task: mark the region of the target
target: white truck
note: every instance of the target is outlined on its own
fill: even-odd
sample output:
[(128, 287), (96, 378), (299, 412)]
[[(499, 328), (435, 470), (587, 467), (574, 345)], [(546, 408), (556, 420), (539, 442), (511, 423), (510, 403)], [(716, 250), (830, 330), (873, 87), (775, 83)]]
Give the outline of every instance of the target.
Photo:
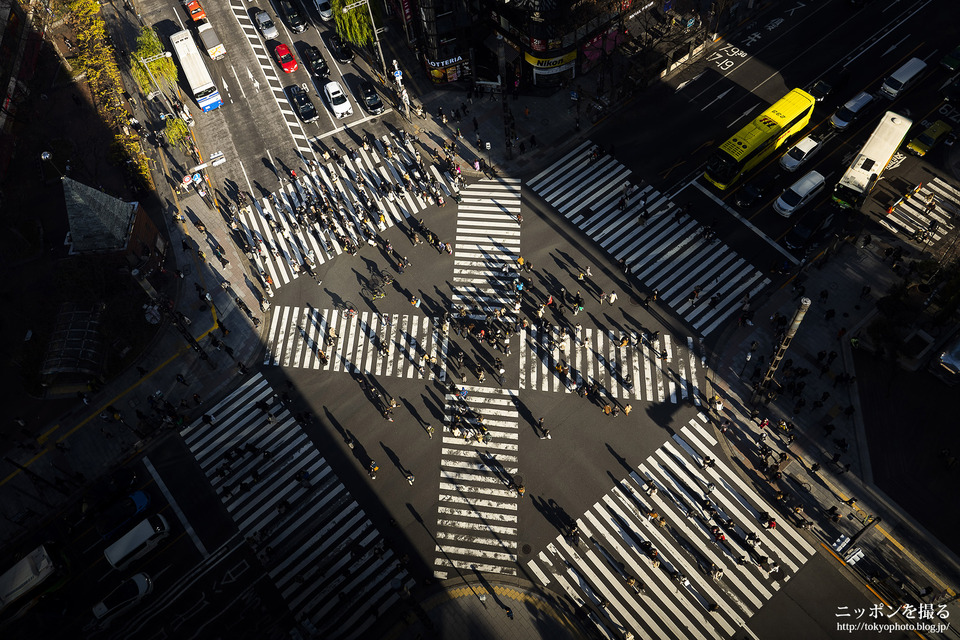
[(217, 60), (225, 56), (225, 48), (209, 23), (204, 23), (198, 27), (199, 36), (208, 54), (212, 59)]

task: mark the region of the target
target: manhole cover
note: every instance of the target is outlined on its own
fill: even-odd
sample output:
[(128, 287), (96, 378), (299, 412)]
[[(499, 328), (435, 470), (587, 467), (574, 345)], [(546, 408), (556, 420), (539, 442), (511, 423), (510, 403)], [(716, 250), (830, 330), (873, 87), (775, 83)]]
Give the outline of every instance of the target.
[(528, 555), (530, 554), (532, 550), (530, 544), (526, 544), (521, 547), (521, 553), (524, 555)]

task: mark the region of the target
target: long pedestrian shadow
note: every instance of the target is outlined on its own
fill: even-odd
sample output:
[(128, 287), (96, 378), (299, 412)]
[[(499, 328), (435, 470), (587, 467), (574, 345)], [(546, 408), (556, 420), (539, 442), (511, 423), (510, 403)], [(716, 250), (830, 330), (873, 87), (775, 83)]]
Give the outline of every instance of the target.
[(564, 509), (553, 499), (546, 500), (542, 497), (538, 496), (532, 496), (532, 501), (535, 508), (543, 515), (545, 519), (557, 529), (561, 533), (572, 527), (574, 521)]

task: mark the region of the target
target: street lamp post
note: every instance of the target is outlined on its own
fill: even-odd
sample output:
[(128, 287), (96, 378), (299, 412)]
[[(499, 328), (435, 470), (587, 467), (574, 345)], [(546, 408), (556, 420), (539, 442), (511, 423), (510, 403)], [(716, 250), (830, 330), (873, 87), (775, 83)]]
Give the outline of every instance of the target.
[(742, 369), (740, 373), (740, 377), (742, 378), (748, 365), (752, 358), (752, 353), (747, 353), (746, 355), (745, 362)]
[(370, 19), (378, 54), (380, 59), (380, 63), (383, 80), (385, 82), (387, 75), (386, 66), (379, 38), (379, 34), (383, 29), (377, 29), (369, 0), (359, 0), (359, 1), (351, 3), (343, 7), (342, 12), (345, 13), (361, 5), (366, 5)]

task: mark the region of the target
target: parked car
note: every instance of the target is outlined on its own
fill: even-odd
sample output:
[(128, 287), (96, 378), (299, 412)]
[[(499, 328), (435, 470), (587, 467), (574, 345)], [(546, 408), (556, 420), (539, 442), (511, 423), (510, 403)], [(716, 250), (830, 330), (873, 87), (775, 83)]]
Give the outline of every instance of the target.
[(338, 62), (346, 64), (354, 61), (354, 53), (350, 45), (343, 40), (338, 33), (331, 33), (329, 40), (329, 48), (333, 56)]
[(264, 39), (275, 39), (279, 38), (279, 33), (277, 27), (268, 14), (264, 11), (258, 11), (254, 17), (255, 24), (260, 31)]
[(93, 614), (97, 620), (103, 620), (108, 617), (114, 616), (130, 609), (153, 591), (153, 582), (146, 573), (138, 573), (123, 582), (103, 599), (93, 607)]
[(952, 131), (952, 127), (942, 120), (938, 120), (922, 133), (911, 140), (906, 147), (908, 151), (918, 156), (923, 156), (931, 150), (940, 140), (945, 138)]
[(275, 59), (284, 72), (289, 73), (295, 72), (298, 68), (297, 62), (286, 45), (282, 43), (276, 46), (274, 50)]
[(138, 515), (144, 512), (150, 504), (150, 496), (142, 491), (135, 491), (123, 499), (109, 506), (102, 511), (96, 522), (96, 529), (104, 540), (109, 539), (116, 535), (121, 529)]
[(302, 58), (307, 69), (310, 74), (319, 78), (325, 77), (329, 75), (329, 68), (318, 47), (311, 45), (302, 49)]
[(331, 109), (336, 117), (339, 119), (353, 114), (352, 106), (338, 82), (332, 81), (325, 84), (323, 90)]
[(316, 7), (318, 12), (322, 20), (326, 22), (333, 20), (333, 14), (331, 4), (326, 0), (317, 0)]
[(306, 30), (308, 25), (299, 7), (294, 0), (280, 0), (279, 4), (281, 13), (283, 14), (291, 30), (295, 33), (300, 33)]
[(310, 99), (306, 88), (297, 85), (293, 85), (287, 89), (289, 101), (300, 118), (303, 122), (308, 123), (317, 120), (318, 116), (318, 112)]
[(960, 46), (958, 46), (953, 50), (941, 59), (940, 64), (945, 68), (954, 73), (960, 66)]
[(206, 20), (206, 15), (204, 10), (198, 1), (199, 0), (191, 0), (185, 4), (186, 8), (192, 19), (194, 21)]
[(367, 80), (360, 80), (358, 84), (358, 90), (364, 106), (369, 113), (376, 115), (384, 112), (384, 105), (373, 84)]
[(817, 152), (820, 148), (820, 141), (810, 135), (800, 140), (787, 151), (780, 159), (780, 165), (788, 171), (794, 171), (798, 168)]

